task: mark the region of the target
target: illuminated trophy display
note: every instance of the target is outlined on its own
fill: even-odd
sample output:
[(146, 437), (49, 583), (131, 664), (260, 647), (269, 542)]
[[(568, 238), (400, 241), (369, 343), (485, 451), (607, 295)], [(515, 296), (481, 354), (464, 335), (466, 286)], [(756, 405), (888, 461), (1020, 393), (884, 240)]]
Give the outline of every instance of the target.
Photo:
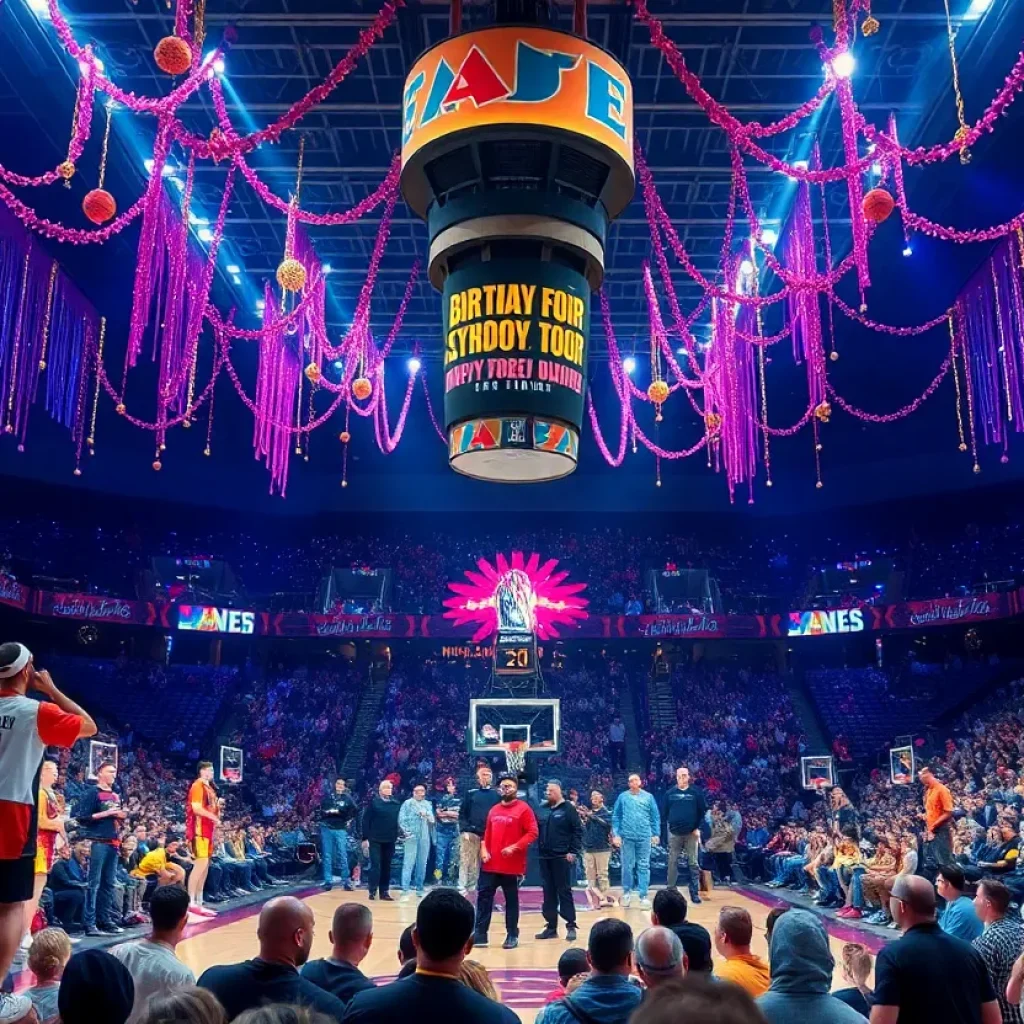
[(591, 294), (603, 281), (605, 241), (609, 224), (630, 203), (634, 191), (632, 86), (625, 70), (611, 55), (581, 37), (537, 24), (544, 5), (498, 0), (495, 25), (450, 37), (426, 51), (411, 68), (404, 87), (401, 188), (408, 206), (428, 224), (430, 281), (443, 297), (445, 426), (451, 467), (463, 474), (490, 481), (531, 482), (560, 478), (575, 470), (585, 399)]

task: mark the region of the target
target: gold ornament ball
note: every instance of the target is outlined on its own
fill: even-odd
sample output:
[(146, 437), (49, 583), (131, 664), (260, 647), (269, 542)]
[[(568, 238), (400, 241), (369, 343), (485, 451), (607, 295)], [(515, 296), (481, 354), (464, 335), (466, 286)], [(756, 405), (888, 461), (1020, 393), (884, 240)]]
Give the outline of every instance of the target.
[(79, 477), (83, 474), (80, 468), (76, 467), (73, 471), (73, 475), (77, 477)]
[(66, 160), (58, 165), (57, 172), (60, 177), (64, 181), (67, 185), (76, 172), (75, 164), (70, 160)]
[(296, 259), (289, 257), (282, 262), (277, 269), (276, 279), (280, 287), (287, 292), (300, 292), (306, 284), (306, 271), (303, 265)]
[(341, 442), (346, 444), (350, 442), (351, 436), (349, 431), (345, 430), (339, 436)]
[(357, 400), (364, 400), (369, 398), (372, 393), (372, 385), (369, 379), (362, 377), (358, 377), (352, 383), (352, 393)]
[(976, 475), (981, 473), (981, 468), (979, 464), (975, 463), (973, 467), (973, 471)]
[(116, 407), (116, 412), (120, 415), (125, 415), (126, 411), (126, 406), (122, 403), (118, 403)]
[(837, 350), (833, 350), (830, 354), (830, 360), (834, 362), (839, 360), (840, 356)]
[(669, 396), (669, 388), (666, 382), (662, 380), (656, 380), (651, 382), (647, 390), (647, 397), (654, 403), (659, 405), (665, 402)]
[(341, 484), (342, 488), (346, 488), (348, 487), (348, 483), (347, 479), (342, 479)]
[(193, 52), (187, 41), (175, 35), (171, 35), (160, 39), (154, 50), (154, 60), (159, 69), (168, 75), (177, 76), (184, 74), (190, 69), (193, 58)]
[(95, 442), (94, 438), (89, 436), (86, 440), (86, 442), (87, 446), (92, 447), (94, 446)]
[(823, 487), (823, 482), (819, 480), (819, 481), (816, 482), (816, 489), (822, 489)]
[(205, 447), (203, 452), (204, 456), (209, 457), (211, 454), (211, 450), (209, 447)]
[(861, 30), (863, 36), (868, 37), (876, 35), (880, 28), (880, 22), (870, 14), (862, 23)]
[(38, 367), (41, 372), (46, 370), (47, 365), (45, 360), (41, 359), (39, 362)]
[(959, 444), (958, 448), (960, 452), (967, 452), (968, 448), (967, 444), (963, 442)]
[(831, 408), (830, 404), (827, 400), (822, 402), (815, 408), (814, 413), (815, 417), (822, 423), (828, 423), (831, 415)]
[(318, 384), (323, 376), (319, 365), (314, 362), (311, 362), (305, 367), (304, 374), (309, 381), (313, 384)]
[(152, 467), (154, 471), (160, 471), (162, 468), (162, 462), (158, 459), (152, 463)]
[(192, 426), (192, 421), (186, 417), (182, 422), (182, 426), (184, 429), (188, 429)]

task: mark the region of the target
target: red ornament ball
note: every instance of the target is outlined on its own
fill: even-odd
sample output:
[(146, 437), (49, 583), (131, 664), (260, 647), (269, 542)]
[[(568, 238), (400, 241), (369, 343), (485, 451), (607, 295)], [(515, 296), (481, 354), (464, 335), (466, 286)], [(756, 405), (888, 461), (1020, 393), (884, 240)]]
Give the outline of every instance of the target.
[(189, 71), (193, 60), (193, 52), (187, 41), (174, 35), (161, 38), (154, 50), (154, 60), (160, 70), (172, 76), (179, 76)]
[(88, 220), (97, 225), (104, 224), (115, 216), (117, 209), (116, 201), (110, 193), (103, 189), (94, 189), (87, 193), (83, 200), (82, 209)]
[(351, 387), (352, 393), (356, 399), (361, 400), (368, 399), (372, 393), (372, 385), (369, 379), (360, 376), (353, 381)]
[(869, 191), (864, 197), (862, 207), (865, 218), (876, 224), (884, 222), (892, 213), (895, 207), (895, 202), (893, 198), (885, 189), (876, 188)]

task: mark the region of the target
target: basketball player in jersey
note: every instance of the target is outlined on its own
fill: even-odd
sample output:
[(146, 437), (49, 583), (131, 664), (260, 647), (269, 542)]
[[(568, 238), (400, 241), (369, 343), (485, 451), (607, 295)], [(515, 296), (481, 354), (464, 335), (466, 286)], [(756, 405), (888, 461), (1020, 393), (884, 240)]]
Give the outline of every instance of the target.
[(212, 784), (213, 762), (203, 761), (198, 764), (198, 777), (190, 786), (186, 808), (186, 835), (194, 862), (194, 867), (188, 880), (188, 889), (190, 897), (190, 914), (208, 918), (216, 916), (215, 912), (202, 906), (204, 886), (209, 869), (215, 827), (220, 824), (218, 797)]
[[(32, 899), (37, 841), (37, 806), (40, 768), (47, 745), (70, 747), (79, 739), (95, 735), (97, 730), (91, 716), (57, 689), (48, 673), (35, 671), (30, 650), (20, 643), (0, 644), (0, 979), (6, 977), (22, 939), (25, 916), (24, 904)], [(0, 993), (0, 1019), (17, 1020), (29, 1013), (32, 1004), (26, 997)], [(25, 696), (31, 687), (49, 700), (39, 701)]]

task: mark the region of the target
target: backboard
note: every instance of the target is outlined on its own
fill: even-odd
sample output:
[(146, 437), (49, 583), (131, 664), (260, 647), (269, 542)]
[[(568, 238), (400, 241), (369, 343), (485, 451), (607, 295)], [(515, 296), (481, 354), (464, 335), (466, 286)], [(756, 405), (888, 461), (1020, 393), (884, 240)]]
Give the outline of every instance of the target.
[(822, 788), (830, 788), (835, 785), (834, 767), (832, 755), (820, 755), (818, 756), (805, 756), (801, 758), (801, 771), (802, 785), (804, 789), (818, 790)]
[(525, 742), (527, 753), (555, 754), (559, 751), (560, 713), (558, 698), (479, 698), (471, 699), (467, 737), (468, 750), (478, 753), (502, 753), (507, 744), (513, 742)]

